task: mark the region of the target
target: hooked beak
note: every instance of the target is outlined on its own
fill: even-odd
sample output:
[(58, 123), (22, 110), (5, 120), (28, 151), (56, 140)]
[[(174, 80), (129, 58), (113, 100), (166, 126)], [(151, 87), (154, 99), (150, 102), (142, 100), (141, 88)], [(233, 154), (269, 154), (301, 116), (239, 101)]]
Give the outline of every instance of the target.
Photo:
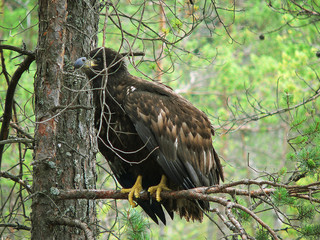
[(87, 60), (87, 58), (86, 57), (82, 57), (78, 59), (74, 62), (74, 68), (77, 69), (84, 68), (84, 70), (89, 69), (97, 65), (94, 60)]

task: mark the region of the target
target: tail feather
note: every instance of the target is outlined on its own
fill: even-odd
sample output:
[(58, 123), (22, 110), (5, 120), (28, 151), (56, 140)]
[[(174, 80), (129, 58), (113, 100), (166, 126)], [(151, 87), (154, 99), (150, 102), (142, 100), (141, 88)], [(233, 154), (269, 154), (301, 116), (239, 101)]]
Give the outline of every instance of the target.
[(193, 221), (197, 221), (202, 222), (203, 218), (203, 212), (209, 210), (209, 202), (199, 201), (194, 201), (186, 199), (178, 199), (177, 202), (177, 208), (176, 210), (179, 214), (181, 218), (183, 217), (188, 221), (192, 220)]
[(188, 221), (192, 220), (193, 221), (198, 221), (202, 222), (203, 218), (203, 212), (209, 210), (209, 202), (201, 201), (196, 201), (185, 199), (179, 199), (175, 200), (171, 199), (172, 200), (167, 200), (162, 202), (163, 205), (170, 215), (173, 220), (173, 212), (175, 212), (181, 217), (179, 218), (184, 218)]
[(155, 223), (159, 224), (158, 218), (162, 221), (165, 226), (166, 224), (166, 220), (165, 215), (162, 207), (160, 202), (154, 201), (150, 202), (149, 200), (137, 200), (137, 202), (150, 217)]
[(163, 224), (166, 225), (166, 218), (162, 206), (165, 208), (172, 220), (174, 216), (174, 210), (181, 218), (185, 218), (187, 222), (188, 221), (197, 221), (202, 222), (203, 218), (203, 212), (209, 210), (209, 203), (202, 201), (196, 201), (185, 199), (178, 199), (176, 200), (173, 199), (169, 200), (165, 200), (160, 203), (156, 201), (140, 200), (137, 201), (138, 203), (149, 216), (156, 224), (159, 224), (159, 218)]

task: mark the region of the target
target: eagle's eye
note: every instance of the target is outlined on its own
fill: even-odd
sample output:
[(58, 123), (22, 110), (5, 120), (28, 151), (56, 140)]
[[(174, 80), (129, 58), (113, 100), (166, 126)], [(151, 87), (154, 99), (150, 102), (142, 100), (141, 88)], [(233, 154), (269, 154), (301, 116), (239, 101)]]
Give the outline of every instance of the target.
[(96, 62), (100, 63), (102, 60), (99, 56), (97, 59), (96, 57)]

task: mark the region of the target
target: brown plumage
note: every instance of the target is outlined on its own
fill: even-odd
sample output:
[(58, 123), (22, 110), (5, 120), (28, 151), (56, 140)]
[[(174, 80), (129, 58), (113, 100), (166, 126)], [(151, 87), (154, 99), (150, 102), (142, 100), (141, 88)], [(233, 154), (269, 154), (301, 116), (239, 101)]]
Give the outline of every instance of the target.
[[(142, 176), (142, 188), (146, 190), (153, 186), (158, 185), (163, 174), (167, 177), (167, 186), (173, 190), (189, 189), (196, 187), (219, 184), (219, 180), (223, 178), (223, 171), (218, 157), (212, 145), (212, 136), (214, 132), (206, 115), (181, 96), (177, 94), (170, 88), (160, 83), (148, 81), (133, 76), (128, 72), (122, 56), (112, 49), (104, 48), (98, 48), (90, 52), (89, 58), (81, 57), (75, 63), (75, 68), (82, 68), (93, 84), (94, 91), (95, 117), (95, 126), (98, 132), (98, 145), (99, 149), (109, 163), (114, 174), (123, 188), (131, 188), (135, 183), (138, 176)], [(175, 200), (145, 201), (138, 198), (137, 202), (154, 221), (158, 224), (158, 218), (165, 224), (165, 216), (161, 204), (173, 219), (174, 210), (188, 220), (203, 220), (203, 210), (209, 210), (209, 203), (201, 201), (192, 201), (183, 199)]]

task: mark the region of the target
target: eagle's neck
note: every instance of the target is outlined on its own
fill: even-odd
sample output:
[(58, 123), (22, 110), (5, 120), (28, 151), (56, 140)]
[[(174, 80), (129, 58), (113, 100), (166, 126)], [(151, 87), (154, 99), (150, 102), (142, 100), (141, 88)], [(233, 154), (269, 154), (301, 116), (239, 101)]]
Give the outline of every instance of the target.
[[(108, 112), (120, 114), (124, 113), (123, 107), (123, 102), (125, 98), (127, 93), (127, 89), (135, 83), (132, 80), (132, 76), (126, 71), (120, 71), (114, 74), (111, 74), (105, 77), (104, 76), (100, 76), (93, 82), (93, 86), (94, 90), (93, 89), (94, 105), (99, 107), (96, 110), (99, 115), (101, 112), (101, 108), (103, 107), (105, 112)], [(103, 102), (104, 108), (102, 105)]]

